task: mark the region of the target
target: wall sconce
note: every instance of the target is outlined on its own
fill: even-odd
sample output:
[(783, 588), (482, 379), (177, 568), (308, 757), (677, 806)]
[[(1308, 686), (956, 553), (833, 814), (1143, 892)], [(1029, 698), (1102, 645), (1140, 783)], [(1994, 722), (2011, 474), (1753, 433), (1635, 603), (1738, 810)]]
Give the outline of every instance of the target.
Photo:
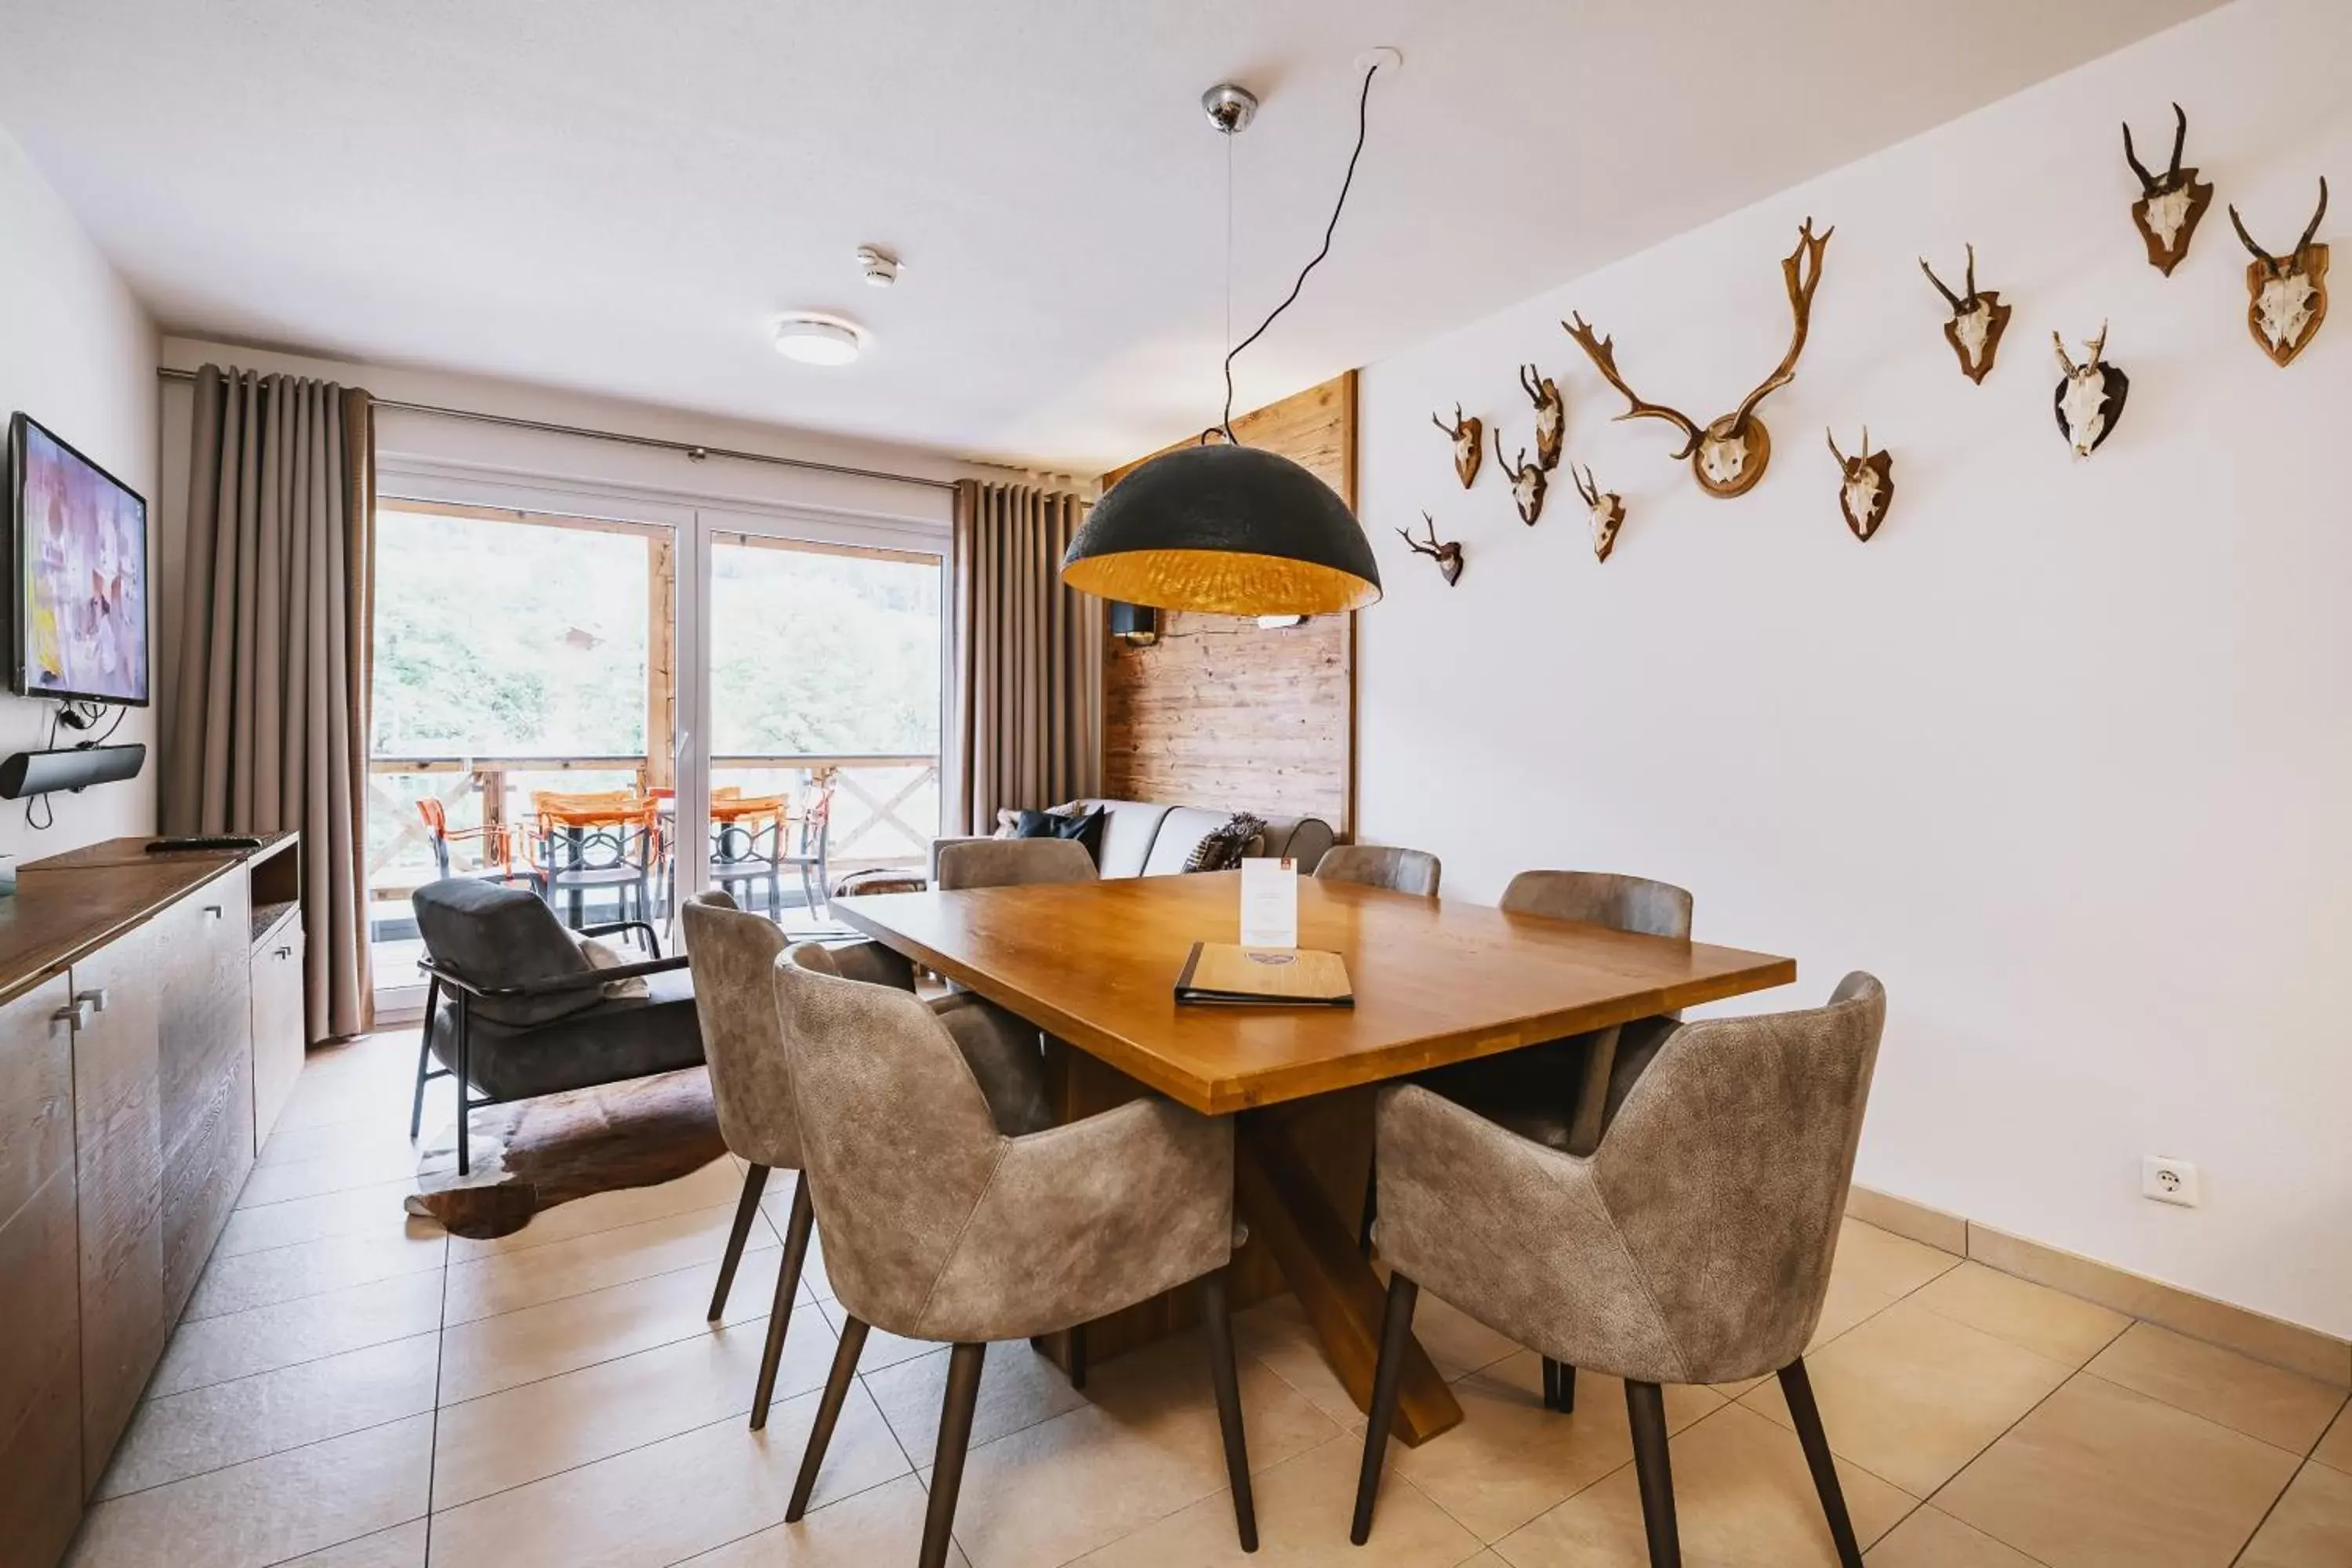
[(1159, 639), (1159, 613), (1155, 608), (1111, 600), (1108, 605), (1108, 629), (1110, 636), (1134, 647), (1152, 647)]

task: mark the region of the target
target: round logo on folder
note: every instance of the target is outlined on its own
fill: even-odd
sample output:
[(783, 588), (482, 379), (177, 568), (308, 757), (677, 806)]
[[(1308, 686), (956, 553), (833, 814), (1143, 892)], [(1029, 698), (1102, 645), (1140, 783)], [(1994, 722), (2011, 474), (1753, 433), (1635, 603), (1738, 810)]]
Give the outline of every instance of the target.
[(1295, 962), (1295, 955), (1287, 952), (1262, 952), (1254, 951), (1246, 953), (1250, 961), (1260, 964), (1276, 965), (1288, 964)]

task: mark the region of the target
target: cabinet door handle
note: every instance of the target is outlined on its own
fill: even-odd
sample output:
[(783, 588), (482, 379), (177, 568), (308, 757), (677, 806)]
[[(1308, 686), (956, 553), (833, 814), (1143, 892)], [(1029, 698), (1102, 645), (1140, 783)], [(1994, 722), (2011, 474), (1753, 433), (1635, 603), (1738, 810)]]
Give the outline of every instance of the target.
[(225, 912), (225, 906), (215, 904), (203, 907), (203, 912), (206, 918), (215, 920), (221, 919)]
[(70, 1004), (57, 1010), (52, 1016), (52, 1022), (64, 1024), (76, 1032), (89, 1027), (93, 1009), (91, 1003), (85, 999), (78, 999)]
[(107, 987), (77, 993), (75, 999), (77, 1003), (86, 1005), (92, 1013), (102, 1014), (107, 1011), (110, 999), (110, 991)]
[(289, 945), (281, 945), (274, 950), (275, 956), (281, 960), (289, 959), (292, 956), (293, 951)]

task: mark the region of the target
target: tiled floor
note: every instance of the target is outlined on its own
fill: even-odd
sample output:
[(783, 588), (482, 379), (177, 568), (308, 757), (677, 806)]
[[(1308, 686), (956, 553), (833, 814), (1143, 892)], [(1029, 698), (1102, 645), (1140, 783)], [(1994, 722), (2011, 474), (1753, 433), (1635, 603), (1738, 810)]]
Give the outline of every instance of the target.
[[(423, 1568), (912, 1563), (948, 1352), (875, 1332), (806, 1521), (780, 1522), (840, 1319), (814, 1259), (764, 1436), (745, 1426), (790, 1184), (778, 1180), (720, 1329), (702, 1321), (740, 1172), (728, 1161), (664, 1187), (606, 1194), (559, 1208), (500, 1242), (467, 1242), (403, 1216), (409, 1037), (401, 1034), (313, 1058), (86, 1522), (71, 1562), (82, 1568)], [(2352, 1418), (2341, 1392), (1851, 1222), (1809, 1364), (1852, 1511), (1874, 1568), (2340, 1568), (2352, 1563)], [(1465, 1426), (1415, 1451), (1393, 1447), (1372, 1543), (1345, 1542), (1362, 1424), (1287, 1300), (1250, 1310), (1236, 1326), (1265, 1564), (1618, 1565), (1645, 1562), (1627, 1424), (1613, 1380), (1586, 1373), (1573, 1417), (1541, 1411), (1537, 1358), (1425, 1295), (1418, 1328), (1468, 1411)], [(1240, 1563), (1200, 1345), (1190, 1339), (1100, 1365), (1084, 1395), (1019, 1343), (991, 1350), (957, 1534), (971, 1568)], [(1685, 1561), (1695, 1568), (1769, 1568), (1834, 1561), (1775, 1382), (1667, 1393)]]

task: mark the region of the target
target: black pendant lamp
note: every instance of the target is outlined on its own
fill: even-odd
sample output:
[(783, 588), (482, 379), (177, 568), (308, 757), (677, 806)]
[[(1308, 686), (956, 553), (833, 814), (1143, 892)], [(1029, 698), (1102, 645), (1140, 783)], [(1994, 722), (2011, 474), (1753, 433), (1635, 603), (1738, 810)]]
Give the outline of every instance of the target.
[[(1385, 51), (1367, 68), (1359, 104), (1359, 138), (1320, 251), (1302, 270), (1288, 297), (1225, 358), (1226, 402), (1223, 420), (1200, 444), (1162, 454), (1132, 469), (1097, 503), (1066, 554), (1061, 575), (1068, 586), (1108, 599), (1143, 605), (1244, 616), (1315, 616), (1360, 609), (1379, 600), (1381, 591), (1376, 560), (1360, 525), (1336, 491), (1307, 469), (1278, 454), (1238, 444), (1231, 431), (1232, 363), (1297, 299), (1308, 273), (1327, 256), (1363, 144), (1371, 78), (1395, 57)], [(1223, 83), (1203, 95), (1203, 109), (1228, 139), (1248, 122), (1257, 102), (1244, 89)]]

